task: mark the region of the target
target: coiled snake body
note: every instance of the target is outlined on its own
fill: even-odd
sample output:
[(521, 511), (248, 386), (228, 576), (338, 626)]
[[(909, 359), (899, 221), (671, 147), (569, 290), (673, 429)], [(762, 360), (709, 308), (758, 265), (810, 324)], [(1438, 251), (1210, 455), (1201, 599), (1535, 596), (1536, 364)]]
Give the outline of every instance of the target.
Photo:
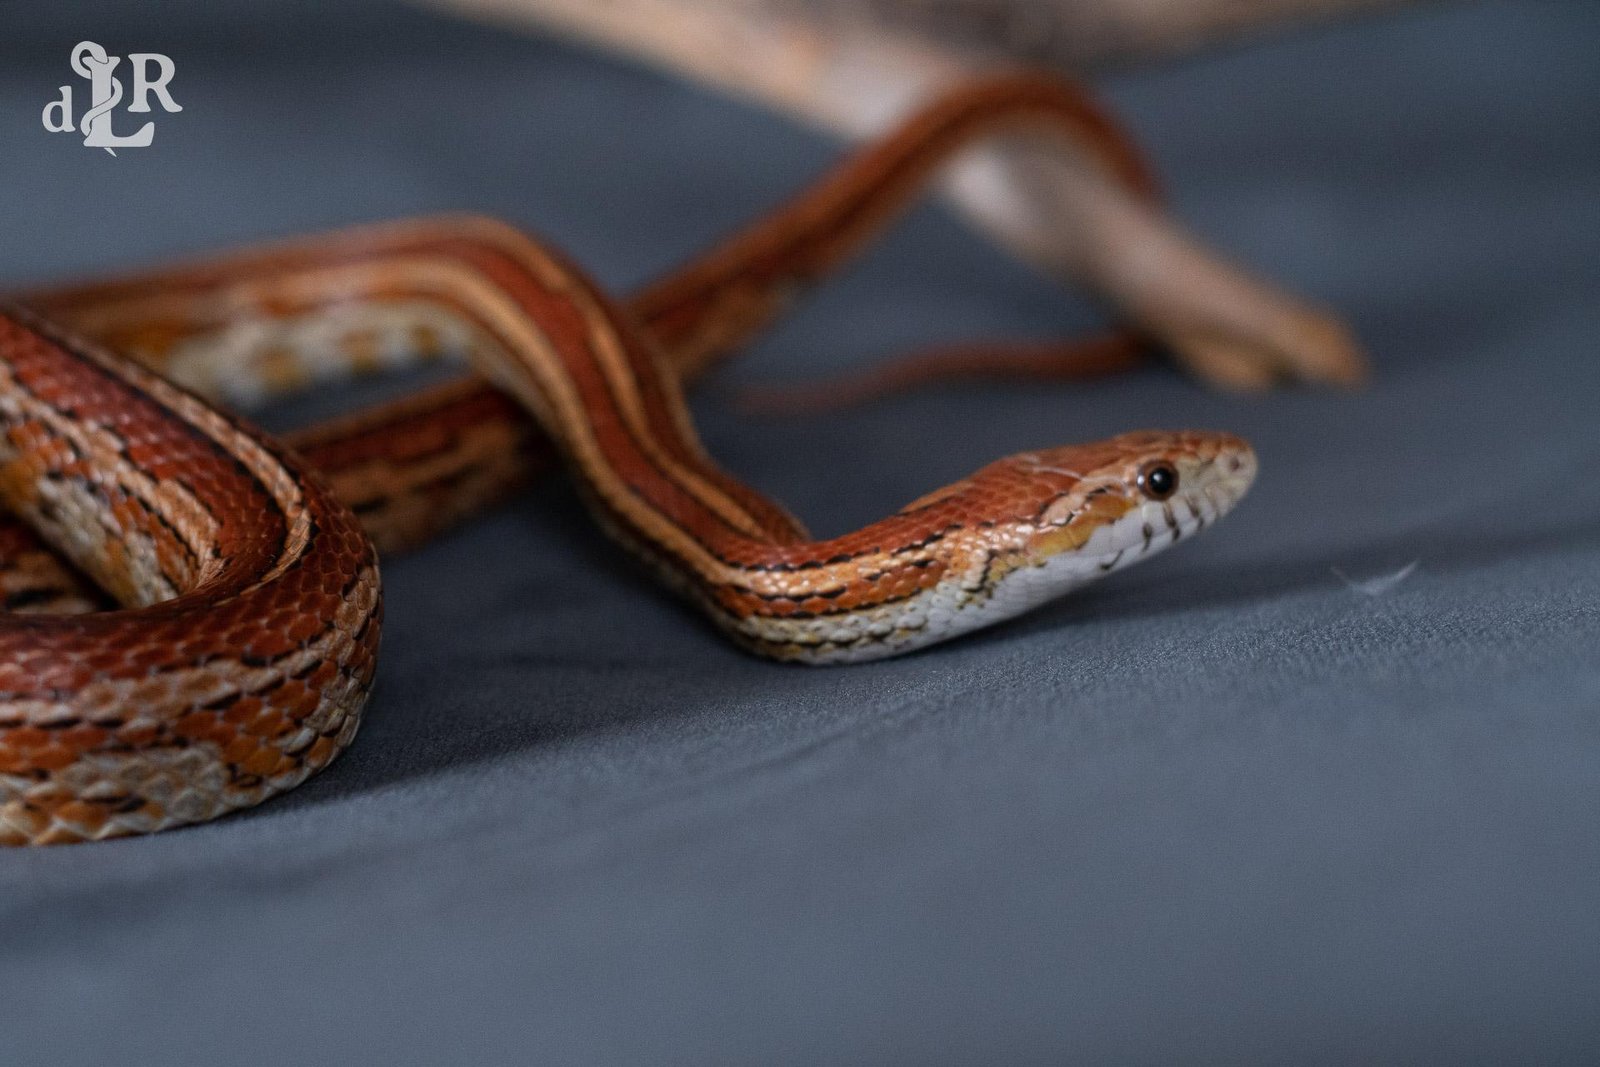
[[(700, 446), (681, 398), (680, 382), (741, 343), (888, 221), (946, 156), (976, 134), (1026, 125), (1080, 138), (1134, 188), (1151, 188), (1136, 155), (1078, 94), (1054, 81), (1019, 76), (951, 95), (769, 217), (621, 307), (541, 243), (489, 219), (443, 219), (371, 228), (123, 279), (34, 294), (0, 315), (0, 497), (24, 525), (0, 525), (0, 591), (12, 612), (0, 620), (0, 843), (53, 843), (140, 833), (214, 817), (289, 789), (331, 761), (353, 738), (373, 675), (382, 612), (375, 549), (402, 549), (506, 496), (555, 453), (577, 479), (598, 522), (741, 645), (765, 657), (809, 663), (861, 661), (913, 650), (1006, 618), (1174, 543), (1224, 514), (1248, 488), (1256, 465), (1248, 445), (1227, 433), (1149, 432), (1011, 456), (845, 537), (815, 542), (785, 510), (718, 468)], [(248, 401), (447, 351), (464, 351), (479, 375), (276, 442), (211, 406), (214, 400)]]

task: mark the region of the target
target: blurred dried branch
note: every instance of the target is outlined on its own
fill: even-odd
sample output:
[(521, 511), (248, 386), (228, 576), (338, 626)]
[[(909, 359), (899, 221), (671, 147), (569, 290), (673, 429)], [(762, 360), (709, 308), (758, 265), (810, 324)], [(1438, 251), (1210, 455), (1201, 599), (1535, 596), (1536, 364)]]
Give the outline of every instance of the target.
[[(487, 21), (538, 28), (626, 52), (858, 139), (877, 132), (929, 96), (955, 83), (1001, 67), (1031, 64), (1071, 70), (1183, 50), (1231, 35), (1352, 9), (1398, 4), (1405, 0), (419, 0)], [(1166, 216), (1134, 201), (1084, 162), (1018, 140), (969, 152), (951, 171), (947, 192), (974, 221), (1020, 256), (1056, 273), (1091, 285), (1129, 321), (1141, 323), (1173, 349), (1193, 372), (1214, 383), (1237, 387), (1263, 387), (1283, 377), (1347, 383), (1361, 378), (1365, 363), (1338, 319), (1215, 255)]]

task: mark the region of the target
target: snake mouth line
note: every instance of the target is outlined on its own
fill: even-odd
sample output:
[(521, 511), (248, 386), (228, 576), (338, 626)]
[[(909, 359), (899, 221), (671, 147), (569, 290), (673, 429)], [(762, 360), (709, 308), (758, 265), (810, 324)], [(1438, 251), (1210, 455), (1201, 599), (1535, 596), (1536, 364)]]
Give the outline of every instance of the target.
[(1085, 567), (1093, 567), (1100, 575), (1108, 574), (1162, 551), (1202, 531), (1226, 515), (1248, 491), (1257, 473), (1257, 465), (1253, 454), (1247, 453), (1221, 460), (1205, 483), (1165, 501), (1148, 501), (1108, 527), (1106, 537), (1111, 542), (1089, 553), (1093, 540), (1085, 548)]

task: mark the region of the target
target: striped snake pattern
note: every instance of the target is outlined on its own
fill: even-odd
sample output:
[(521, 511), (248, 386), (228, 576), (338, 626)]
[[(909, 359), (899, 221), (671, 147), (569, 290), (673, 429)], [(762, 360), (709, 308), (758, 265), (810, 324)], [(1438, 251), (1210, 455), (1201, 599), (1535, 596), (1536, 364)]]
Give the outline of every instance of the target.
[[(864, 661), (914, 650), (1013, 616), (1170, 545), (1221, 517), (1247, 491), (1256, 467), (1249, 445), (1226, 433), (1148, 431), (1010, 456), (844, 537), (814, 541), (786, 510), (719, 468), (700, 445), (682, 399), (682, 384), (756, 335), (803, 291), (857, 252), (910, 202), (944, 161), (978, 135), (1029, 131), (1071, 139), (1140, 195), (1155, 196), (1150, 174), (1123, 135), (1077, 90), (1054, 79), (1020, 74), (958, 90), (848, 160), (785, 206), (621, 305), (548, 246), (493, 219), (454, 217), (370, 227), (22, 297), (0, 308), (0, 498), (11, 515), (0, 531), (0, 843), (59, 843), (141, 833), (216, 817), (287, 790), (330, 762), (353, 739), (374, 673), (382, 613), (376, 555), (416, 544), (504, 499), (556, 459), (573, 476), (599, 525), (740, 645), (766, 658), (812, 664)], [(464, 355), (475, 374), (277, 441), (224, 412), (329, 381), (452, 354)]]

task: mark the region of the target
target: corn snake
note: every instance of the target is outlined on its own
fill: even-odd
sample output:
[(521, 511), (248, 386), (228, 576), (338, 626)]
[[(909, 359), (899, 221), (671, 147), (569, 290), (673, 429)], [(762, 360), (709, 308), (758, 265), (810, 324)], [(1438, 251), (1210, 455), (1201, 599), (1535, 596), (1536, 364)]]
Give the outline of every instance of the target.
[[(1151, 432), (1007, 457), (850, 535), (814, 542), (784, 509), (718, 468), (698, 443), (679, 386), (739, 346), (897, 215), (947, 156), (976, 136), (1031, 128), (1075, 138), (1133, 189), (1155, 196), (1149, 173), (1121, 133), (1074, 89), (1052, 79), (1016, 75), (952, 93), (785, 205), (621, 307), (560, 256), (506, 224), (465, 216), (371, 227), (33, 295), (0, 317), (0, 499), (32, 528), (0, 526), (0, 589), (13, 613), (0, 620), (0, 843), (55, 843), (147, 832), (215, 817), (289, 789), (331, 761), (353, 739), (374, 673), (382, 609), (375, 555), (415, 544), (509, 495), (555, 455), (573, 472), (599, 524), (743, 647), (770, 658), (815, 663), (865, 660), (912, 650), (1005, 619), (1173, 543), (1224, 514), (1248, 488), (1256, 463), (1248, 445), (1227, 433)], [(250, 401), (445, 351), (465, 352), (478, 375), (274, 441), (211, 404)]]

